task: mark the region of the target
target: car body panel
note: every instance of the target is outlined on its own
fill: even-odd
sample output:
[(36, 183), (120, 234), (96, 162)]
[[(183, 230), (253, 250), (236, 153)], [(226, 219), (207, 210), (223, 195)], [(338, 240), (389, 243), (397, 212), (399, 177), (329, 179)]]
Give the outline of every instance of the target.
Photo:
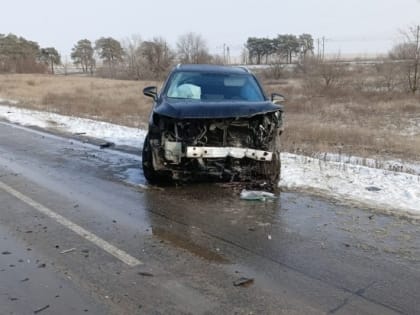
[(160, 104), (153, 110), (157, 114), (176, 119), (188, 119), (192, 118), (199, 119), (213, 118), (215, 119), (236, 117), (234, 118), (250, 117), (261, 114), (278, 111), (282, 111), (283, 107), (280, 105), (276, 105), (269, 101), (259, 102), (232, 101), (214, 102), (202, 102), (194, 100), (179, 100), (164, 98)]

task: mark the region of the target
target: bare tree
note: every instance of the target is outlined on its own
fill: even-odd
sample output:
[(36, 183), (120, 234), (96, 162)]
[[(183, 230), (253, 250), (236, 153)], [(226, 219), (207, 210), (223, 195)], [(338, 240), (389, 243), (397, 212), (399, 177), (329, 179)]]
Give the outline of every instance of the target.
[(403, 42), (393, 47), (389, 54), (390, 58), (399, 61), (405, 76), (409, 91), (410, 91), (414, 94), (419, 90), (420, 82), (420, 73), (420, 25), (415, 27), (410, 27), (406, 32), (402, 32), (404, 40)]
[(391, 60), (384, 60), (383, 62), (375, 65), (375, 69), (377, 73), (378, 77), (377, 86), (387, 91), (387, 92), (391, 92), (395, 91), (400, 84), (402, 80), (401, 75), (401, 66), (398, 62), (394, 62)]
[(308, 88), (313, 89), (317, 89), (321, 87), (328, 89), (335, 88), (339, 87), (342, 83), (345, 76), (346, 70), (345, 66), (340, 61), (339, 54), (333, 58), (326, 60), (321, 60), (317, 58), (309, 58), (308, 56), (300, 66), (300, 68), (304, 74), (305, 84)]
[(204, 63), (211, 63), (211, 55), (209, 54), (209, 50), (206, 42), (201, 35), (190, 32), (180, 36), (177, 43), (177, 52), (179, 58), (182, 63), (191, 63), (195, 64)]
[(149, 41), (144, 41), (139, 48), (139, 52), (143, 58), (142, 66), (145, 73), (149, 78), (158, 79), (162, 79), (166, 74), (169, 70), (173, 63), (175, 57), (174, 53), (168, 44), (166, 40), (160, 37), (156, 37)]
[(142, 62), (143, 58), (140, 51), (141, 46), (143, 41), (139, 35), (134, 35), (122, 41), (122, 45), (125, 53), (124, 56), (124, 60), (126, 64), (127, 68), (127, 73), (128, 77), (134, 79), (139, 80), (142, 75)]

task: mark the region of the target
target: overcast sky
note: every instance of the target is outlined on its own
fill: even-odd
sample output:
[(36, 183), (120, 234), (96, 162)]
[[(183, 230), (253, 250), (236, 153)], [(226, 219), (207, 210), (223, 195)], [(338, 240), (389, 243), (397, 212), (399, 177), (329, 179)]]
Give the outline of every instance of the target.
[(212, 52), (221, 54), (224, 42), (231, 47), (232, 54), (237, 54), (249, 36), (266, 37), (274, 37), (278, 34), (289, 33), (293, 34), (310, 33), (315, 38), (326, 36), (326, 51), (330, 53), (377, 53), (386, 52), (398, 39), (398, 29), (405, 29), (409, 26), (420, 24), (420, 0), (231, 0), (212, 0), (208, 1), (190, 0), (136, 0), (120, 0), (116, 1), (98, 0), (76, 0), (68, 1), (46, 0), (0, 0), (0, 34), (13, 33), (38, 42), (43, 47), (54, 46), (64, 55), (68, 55), (76, 42), (80, 39), (87, 38), (93, 41), (102, 36), (110, 36), (119, 40), (138, 34), (145, 40), (155, 36), (164, 36), (173, 46), (179, 35), (191, 31), (198, 33), (207, 39)]

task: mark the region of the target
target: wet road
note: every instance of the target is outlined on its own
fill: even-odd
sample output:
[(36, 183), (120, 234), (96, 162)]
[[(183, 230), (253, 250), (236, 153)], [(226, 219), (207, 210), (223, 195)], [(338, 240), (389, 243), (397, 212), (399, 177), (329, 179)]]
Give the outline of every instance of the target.
[[(264, 203), (241, 201), (235, 189), (214, 184), (202, 184), (158, 189), (146, 187), (136, 155), (114, 150), (101, 150), (96, 146), (0, 123), (0, 314), (165, 314), (420, 314), (420, 231), (418, 222), (333, 203), (327, 200), (297, 193), (282, 192), (278, 201)], [(246, 286), (234, 286), (241, 277), (254, 279)]]

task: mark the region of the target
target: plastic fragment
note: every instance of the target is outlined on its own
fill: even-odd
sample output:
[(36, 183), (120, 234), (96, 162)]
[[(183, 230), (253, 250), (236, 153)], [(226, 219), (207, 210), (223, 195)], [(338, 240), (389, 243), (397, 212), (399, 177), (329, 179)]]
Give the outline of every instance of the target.
[(51, 306), (49, 305), (45, 305), (45, 306), (34, 311), (34, 314), (37, 314), (49, 308)]
[(240, 195), (240, 199), (247, 200), (260, 201), (264, 201), (276, 199), (277, 197), (272, 193), (264, 191), (249, 190), (245, 190), (245, 189), (241, 191)]
[(64, 250), (60, 252), (60, 254), (64, 254), (72, 252), (76, 250), (76, 248), (72, 248), (70, 249)]
[(234, 286), (238, 286), (247, 287), (253, 284), (255, 279), (251, 278), (242, 277), (237, 280), (233, 282), (233, 283)]

